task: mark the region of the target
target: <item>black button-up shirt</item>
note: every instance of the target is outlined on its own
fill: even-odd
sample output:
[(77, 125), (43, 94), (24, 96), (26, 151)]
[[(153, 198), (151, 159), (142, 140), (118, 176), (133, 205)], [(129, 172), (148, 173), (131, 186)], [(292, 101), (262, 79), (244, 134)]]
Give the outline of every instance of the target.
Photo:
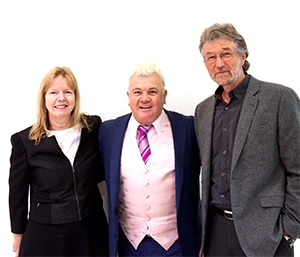
[(219, 86), (215, 93), (216, 102), (214, 118), (214, 122), (212, 144), (212, 162), (211, 185), (211, 204), (219, 208), (224, 209), (231, 210), (230, 189), (230, 185), (231, 167), (233, 148), (236, 131), (244, 96), (249, 82), (249, 75), (247, 75), (241, 83), (229, 93), (230, 99), (229, 104), (222, 100), (223, 87)]

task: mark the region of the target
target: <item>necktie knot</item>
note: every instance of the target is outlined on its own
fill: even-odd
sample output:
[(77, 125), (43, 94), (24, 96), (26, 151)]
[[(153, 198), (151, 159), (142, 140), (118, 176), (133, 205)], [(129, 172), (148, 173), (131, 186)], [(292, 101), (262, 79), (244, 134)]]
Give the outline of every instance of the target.
[(138, 129), (139, 133), (139, 138), (143, 137), (144, 135), (148, 133), (148, 132), (151, 128), (152, 125), (151, 124), (149, 125), (139, 125)]
[(148, 131), (151, 129), (152, 125), (152, 124), (148, 125), (139, 125), (138, 130), (138, 145), (141, 155), (142, 158), (145, 164), (147, 162), (151, 153), (150, 147), (147, 136)]

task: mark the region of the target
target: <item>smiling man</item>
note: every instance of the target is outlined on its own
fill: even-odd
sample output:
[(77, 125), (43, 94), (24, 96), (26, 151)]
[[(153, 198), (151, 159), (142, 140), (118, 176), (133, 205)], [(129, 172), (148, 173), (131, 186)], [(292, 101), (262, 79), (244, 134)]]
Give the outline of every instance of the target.
[(201, 35), (199, 49), (208, 73), (217, 85), (216, 93), (197, 105), (195, 112), (195, 127), (201, 156), (202, 170), (202, 194), (203, 234), (202, 247), (205, 257), (212, 256), (294, 256), (293, 243), (300, 234), (300, 157), (300, 100), (297, 94), (290, 88), (276, 83), (259, 80), (248, 73), (250, 65), (247, 59), (249, 54), (247, 44), (242, 36), (231, 23), (216, 24), (205, 29)]
[(104, 163), (105, 175), (109, 201), (108, 209), (109, 213), (110, 256), (129, 256), (197, 256), (200, 248), (199, 189), (199, 177), (200, 167), (198, 147), (194, 127), (193, 117), (165, 110), (163, 107), (166, 102), (167, 91), (165, 87), (165, 81), (158, 66), (151, 63), (140, 64), (130, 77), (127, 95), (132, 113), (125, 115), (114, 120), (104, 122), (101, 126), (99, 137), (100, 147)]

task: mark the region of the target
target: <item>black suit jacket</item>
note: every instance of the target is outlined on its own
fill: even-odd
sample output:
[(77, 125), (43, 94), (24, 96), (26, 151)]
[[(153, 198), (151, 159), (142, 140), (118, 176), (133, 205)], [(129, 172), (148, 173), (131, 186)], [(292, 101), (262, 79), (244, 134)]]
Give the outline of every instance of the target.
[[(26, 227), (28, 218), (34, 221), (49, 224), (58, 224), (77, 221), (98, 214), (102, 207), (102, 198), (99, 191), (97, 183), (103, 180), (103, 171), (98, 146), (98, 133), (101, 120), (99, 116), (88, 116), (88, 122), (93, 125), (91, 133), (86, 128), (82, 128), (80, 143), (73, 166), (61, 150), (54, 136), (43, 138), (37, 146), (34, 141), (28, 139), (28, 135), (30, 127), (20, 132), (16, 133), (11, 137), (12, 151), (10, 160), (11, 164), (9, 182), (10, 187), (9, 196), (9, 201), (11, 224), (11, 229), (13, 233), (23, 233)], [(30, 210), (28, 215), (28, 192), (30, 192)]]

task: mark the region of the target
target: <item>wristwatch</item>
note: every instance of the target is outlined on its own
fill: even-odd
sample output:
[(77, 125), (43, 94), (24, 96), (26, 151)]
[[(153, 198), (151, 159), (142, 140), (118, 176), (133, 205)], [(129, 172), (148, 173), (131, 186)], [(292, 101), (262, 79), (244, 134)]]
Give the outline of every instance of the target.
[(284, 236), (290, 247), (291, 248), (293, 248), (294, 244), (296, 240), (288, 236)]

